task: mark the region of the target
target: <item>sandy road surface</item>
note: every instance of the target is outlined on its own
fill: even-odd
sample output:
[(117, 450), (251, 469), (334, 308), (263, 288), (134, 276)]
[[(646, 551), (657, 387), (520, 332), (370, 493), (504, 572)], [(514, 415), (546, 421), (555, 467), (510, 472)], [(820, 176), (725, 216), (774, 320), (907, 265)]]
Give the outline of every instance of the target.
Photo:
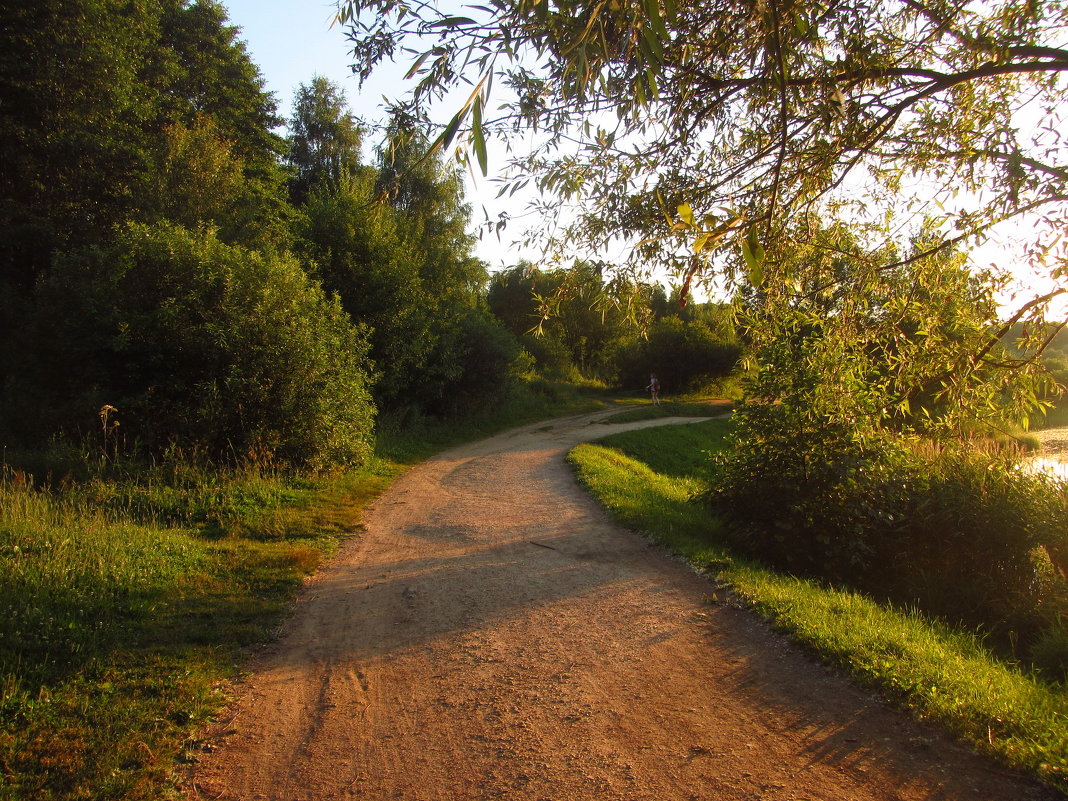
[(927, 799), (1047, 799), (1061, 796), (1011, 776), (885, 706), (810, 660), (743, 610), (707, 603), (708, 583), (639, 538), (612, 525), (576, 484), (562, 457), (572, 445), (622, 427), (596, 424), (605, 412), (526, 427), (446, 452), (403, 475), (369, 512), (366, 533), (353, 541), (308, 584), (280, 639), (261, 654), (217, 732), (219, 747), (203, 757), (188, 785), (189, 798), (295, 801), (346, 799), (596, 801)]

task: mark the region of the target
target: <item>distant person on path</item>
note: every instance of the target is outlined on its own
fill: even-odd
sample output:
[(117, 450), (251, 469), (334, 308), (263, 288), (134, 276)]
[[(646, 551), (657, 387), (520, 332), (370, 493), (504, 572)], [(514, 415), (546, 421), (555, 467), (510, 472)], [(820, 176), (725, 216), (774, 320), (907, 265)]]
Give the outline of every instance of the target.
[(659, 406), (660, 402), (659, 398), (660, 384), (655, 372), (650, 375), (650, 382), (646, 389), (650, 391), (653, 404)]

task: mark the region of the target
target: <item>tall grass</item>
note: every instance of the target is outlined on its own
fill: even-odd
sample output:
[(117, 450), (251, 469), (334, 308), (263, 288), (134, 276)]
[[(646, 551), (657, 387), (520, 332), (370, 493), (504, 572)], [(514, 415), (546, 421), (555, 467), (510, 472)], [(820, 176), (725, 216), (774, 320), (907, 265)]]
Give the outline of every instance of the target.
[(227, 684), (252, 648), (270, 638), (304, 578), (347, 537), (359, 529), (363, 508), (405, 468), (441, 448), (521, 422), (603, 406), (602, 392), (537, 381), (521, 389), (491, 412), (461, 420), (393, 419), (391, 428), (379, 434), (379, 455), (363, 468), (338, 475), (293, 474), (251, 457), (238, 467), (210, 463), (194, 453), (172, 453), (154, 463), (116, 455), (106, 442), (62, 443), (29, 454), (6, 451), (0, 469), (0, 801), (147, 800), (169, 796), (178, 764), (197, 759), (199, 731), (224, 702)]
[(924, 717), (932, 719), (979, 749), (1068, 791), (1068, 687), (1039, 676), (992, 652), (974, 632), (959, 630), (911, 611), (877, 603), (859, 594), (786, 575), (738, 557), (730, 551), (722, 524), (689, 500), (696, 489), (707, 488), (710, 477), (706, 455), (722, 450), (729, 422), (716, 420), (692, 425), (641, 430), (612, 435), (596, 443), (577, 446), (568, 456), (580, 479), (616, 520), (657, 540), (698, 567), (715, 572), (719, 583), (731, 587), (736, 598), (763, 613), (770, 621), (820, 657), (840, 665), (862, 682), (872, 686)]
[(178, 760), (191, 758), (196, 749), (195, 732), (223, 701), (221, 688), (249, 648), (269, 636), (303, 578), (359, 523), (359, 509), (387, 481), (392, 469), (381, 464), (357, 474), (313, 480), (251, 466), (241, 469), (186, 463), (136, 472), (128, 466), (82, 467), (96, 475), (81, 482), (36, 486), (27, 474), (6, 469), (0, 487), (0, 799), (158, 799)]

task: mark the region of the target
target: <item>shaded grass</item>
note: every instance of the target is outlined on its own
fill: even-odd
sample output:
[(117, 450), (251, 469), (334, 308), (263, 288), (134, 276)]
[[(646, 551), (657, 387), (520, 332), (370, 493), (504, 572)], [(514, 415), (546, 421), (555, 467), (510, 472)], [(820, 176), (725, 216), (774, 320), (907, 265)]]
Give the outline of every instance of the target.
[(271, 638), (305, 577), (361, 526), (363, 509), (407, 467), (444, 447), (526, 421), (602, 407), (606, 402), (594, 391), (547, 383), (473, 419), (443, 423), (420, 420), (381, 436), (380, 456), (362, 469), (331, 476), (294, 475), (253, 465), (237, 470), (201, 463), (187, 456), (150, 466), (78, 459), (78, 447), (24, 455), (21, 464), (41, 469), (40, 481), (6, 463), (0, 467), (0, 801), (99, 799), (138, 801), (173, 796), (178, 765), (197, 759), (199, 733), (225, 702), (228, 684), (253, 648)]
[[(1068, 791), (1068, 692), (1064, 686), (1046, 683), (993, 655), (974, 634), (953, 629), (915, 613), (878, 604), (860, 595), (788, 576), (735, 557), (723, 543), (721, 524), (689, 500), (694, 490), (706, 487), (709, 476), (699, 454), (723, 448), (728, 421), (712, 421), (693, 425), (626, 432), (574, 448), (568, 456), (580, 479), (618, 522), (645, 533), (701, 569), (710, 569), (745, 602), (816, 655), (841, 666), (861, 682), (880, 690), (920, 716), (933, 720), (982, 751)], [(691, 454), (664, 453), (686, 447)]]

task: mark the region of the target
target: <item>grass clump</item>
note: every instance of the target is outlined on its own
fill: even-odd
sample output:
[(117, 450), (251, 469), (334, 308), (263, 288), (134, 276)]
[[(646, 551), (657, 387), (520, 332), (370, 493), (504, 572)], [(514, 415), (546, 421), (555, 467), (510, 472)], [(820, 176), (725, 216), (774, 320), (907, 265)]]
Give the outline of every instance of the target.
[[(708, 488), (714, 476), (706, 456), (724, 451), (731, 422), (716, 420), (697, 424), (626, 432), (575, 448), (568, 456), (580, 480), (621, 524), (646, 533), (698, 567), (716, 569), (719, 580), (732, 586), (739, 597), (820, 657), (846, 667), (850, 674), (1010, 765), (1046, 779), (1063, 790), (1068, 788), (1068, 693), (1051, 672), (1043, 676), (1023, 669), (1015, 660), (992, 651), (982, 637), (914, 611), (875, 601), (861, 593), (782, 573), (736, 556), (724, 525), (690, 498)], [(1056, 656), (1064, 641), (1051, 636), (1046, 646)]]
[(314, 480), (250, 467), (238, 469), (186, 464), (148, 469), (136, 476), (114, 464), (85, 482), (38, 486), (25, 474), (6, 468), (0, 487), (0, 799), (156, 799), (195, 740), (196, 732), (224, 701), (223, 688), (250, 647), (269, 638), (303, 578), (358, 525), (361, 507), (386, 484), (392, 468), (381, 463), (357, 473)]

